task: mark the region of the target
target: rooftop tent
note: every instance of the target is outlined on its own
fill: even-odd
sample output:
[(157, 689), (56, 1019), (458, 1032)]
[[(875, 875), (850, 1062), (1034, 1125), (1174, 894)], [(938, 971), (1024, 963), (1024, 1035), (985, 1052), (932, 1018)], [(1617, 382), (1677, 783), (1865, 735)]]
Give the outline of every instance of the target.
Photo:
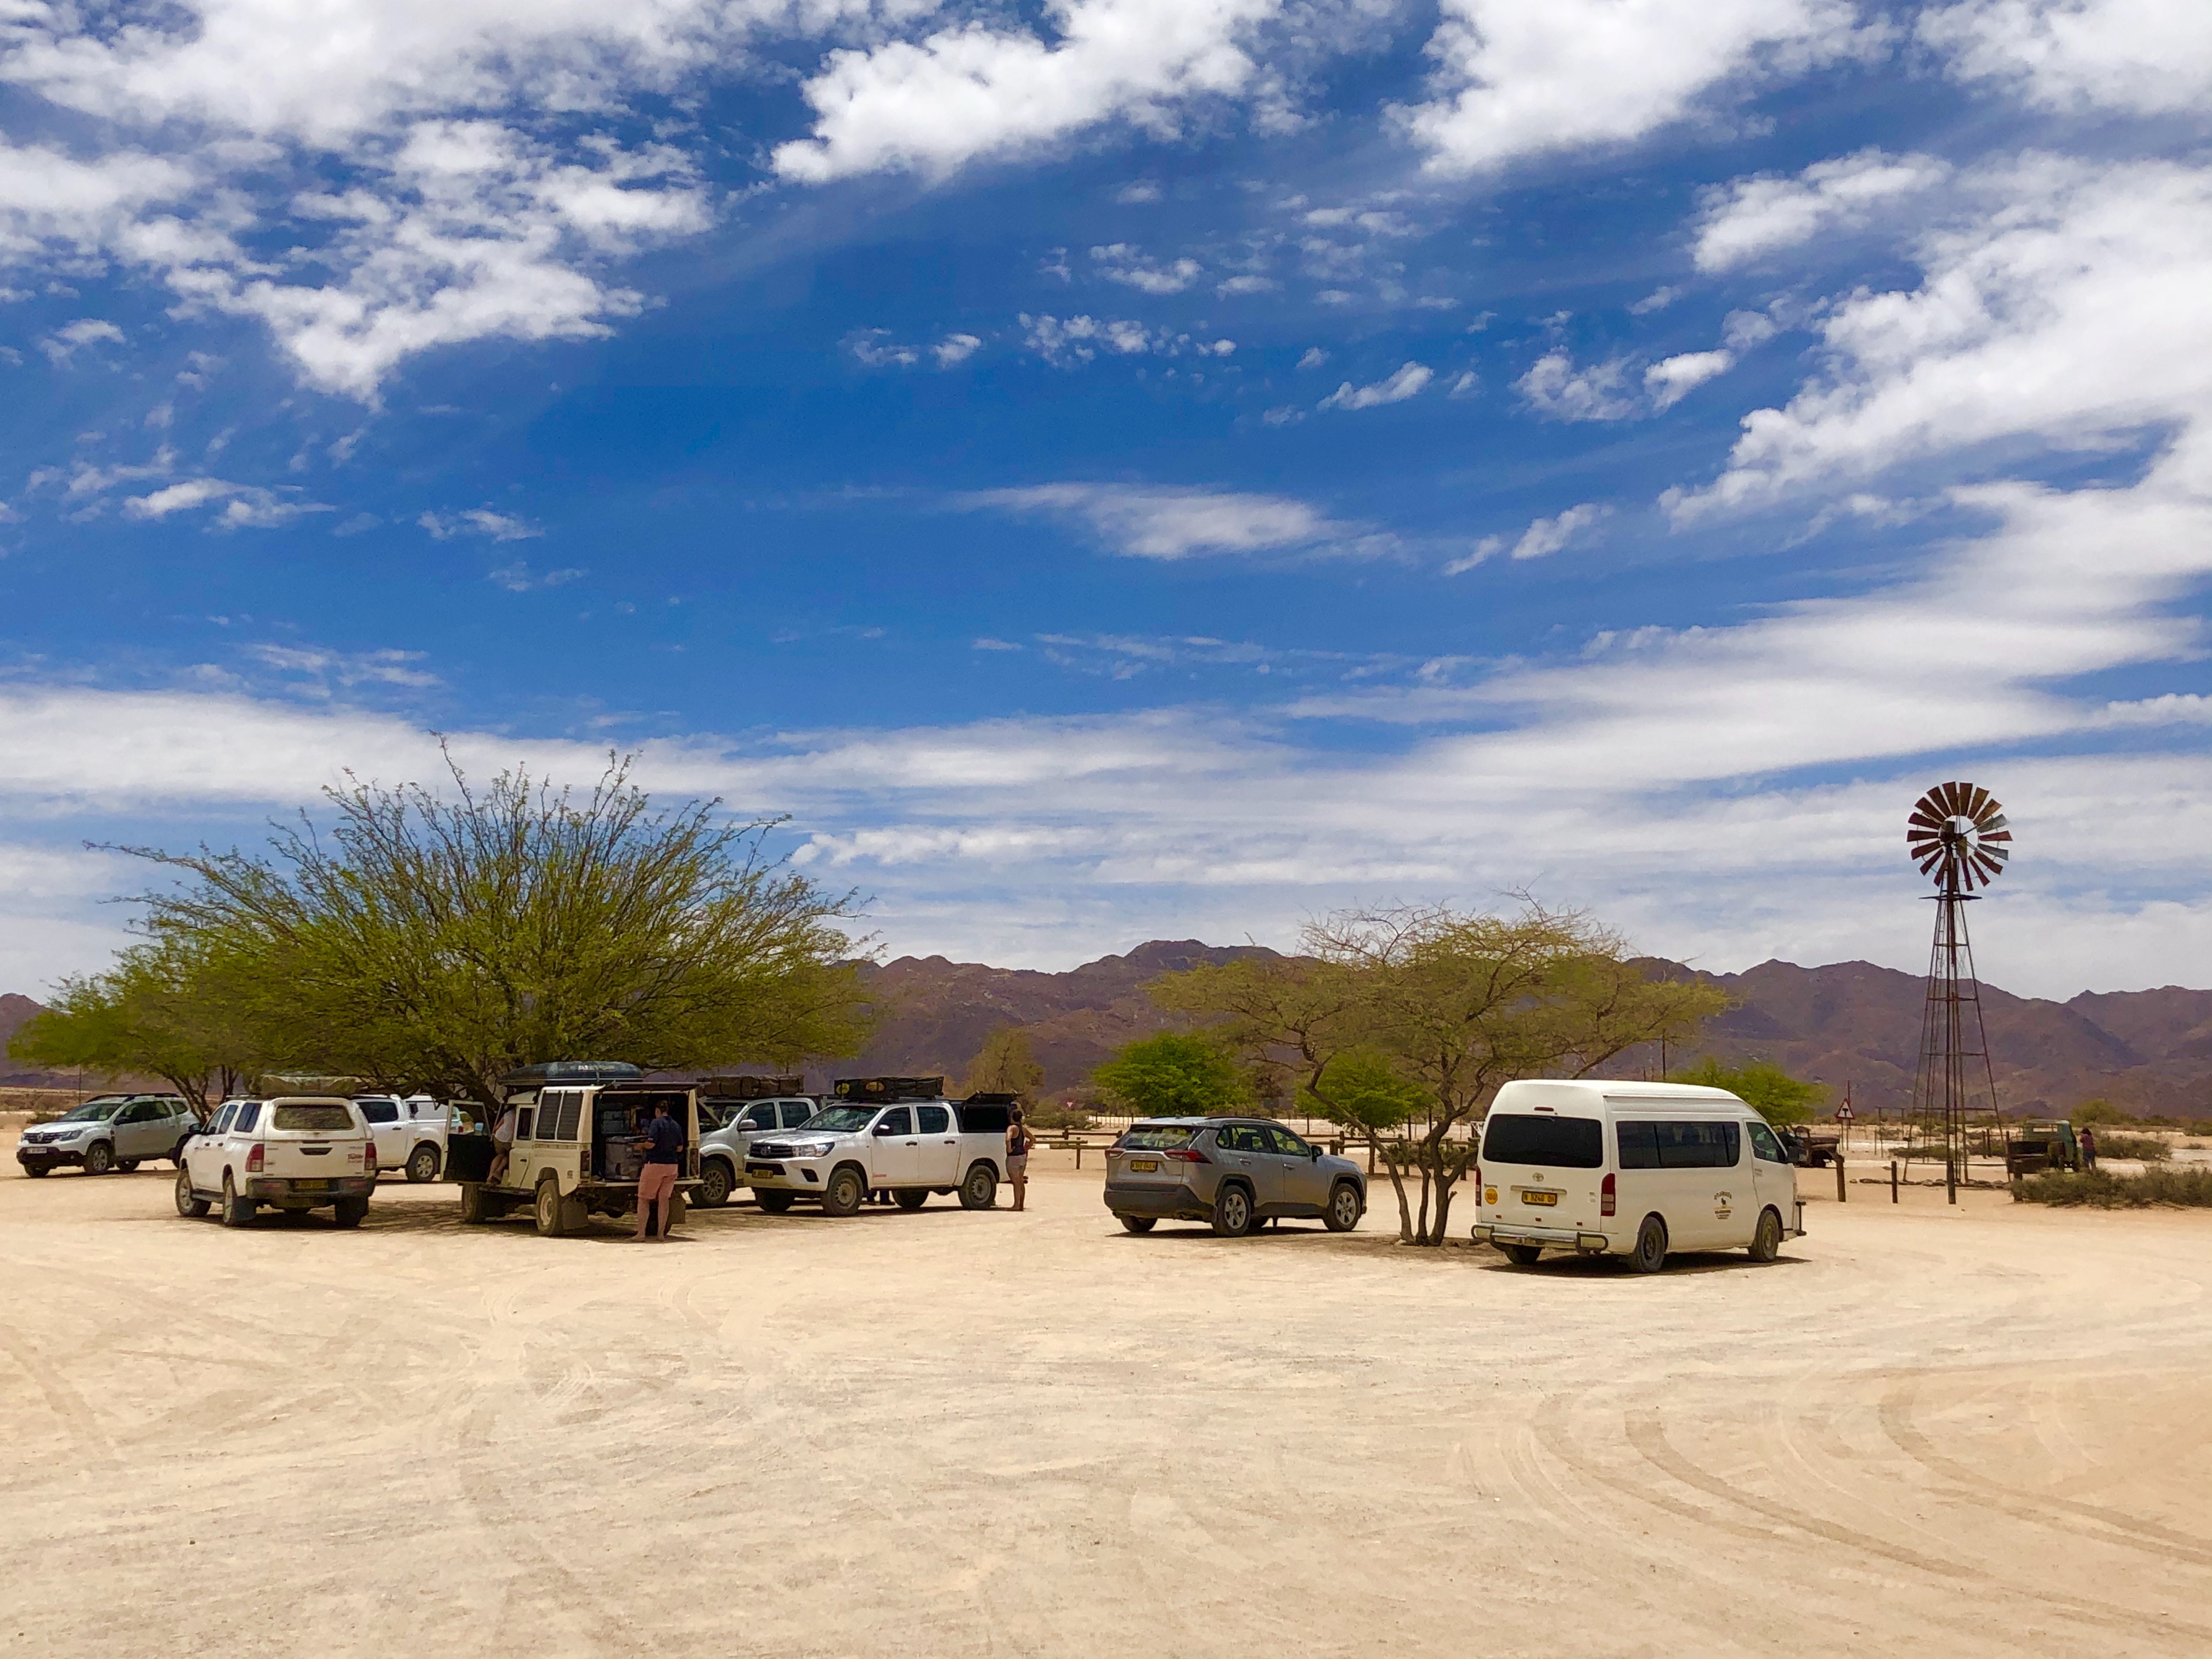
[(507, 1089), (520, 1089), (641, 1082), (645, 1074), (640, 1067), (625, 1062), (602, 1060), (566, 1060), (544, 1062), (519, 1068), (504, 1075), (500, 1080)]
[(744, 1074), (740, 1075), (709, 1075), (702, 1077), (700, 1086), (704, 1093), (717, 1099), (753, 1100), (805, 1095), (803, 1075), (767, 1076)]
[(833, 1091), (836, 1098), (866, 1103), (873, 1103), (904, 1100), (935, 1100), (942, 1097), (945, 1080), (942, 1075), (933, 1077), (884, 1077), (860, 1079), (841, 1079), (835, 1081)]

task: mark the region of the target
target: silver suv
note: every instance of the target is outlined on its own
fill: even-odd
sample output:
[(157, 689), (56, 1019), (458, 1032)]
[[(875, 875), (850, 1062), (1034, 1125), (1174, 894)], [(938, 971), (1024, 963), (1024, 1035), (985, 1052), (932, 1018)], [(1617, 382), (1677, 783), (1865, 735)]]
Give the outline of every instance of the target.
[(64, 1164), (80, 1165), (87, 1175), (98, 1176), (114, 1170), (131, 1173), (143, 1161), (163, 1158), (180, 1164), (184, 1143), (199, 1130), (198, 1121), (180, 1096), (164, 1094), (115, 1094), (89, 1099), (58, 1118), (26, 1129), (20, 1136), (16, 1156), (26, 1174), (37, 1178)]
[(1161, 1218), (1206, 1221), (1222, 1237), (1242, 1237), (1275, 1218), (1320, 1218), (1332, 1231), (1351, 1231), (1364, 1214), (1367, 1195), (1364, 1174), (1353, 1161), (1327, 1153), (1273, 1121), (1241, 1117), (1149, 1118), (1134, 1123), (1108, 1151), (1104, 1203), (1130, 1233), (1148, 1233)]

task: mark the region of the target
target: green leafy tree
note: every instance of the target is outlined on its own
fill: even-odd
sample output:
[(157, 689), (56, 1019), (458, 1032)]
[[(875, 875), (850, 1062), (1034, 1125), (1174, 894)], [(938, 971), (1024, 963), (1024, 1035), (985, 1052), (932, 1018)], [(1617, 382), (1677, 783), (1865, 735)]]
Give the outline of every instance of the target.
[(966, 1086), (970, 1092), (1007, 1093), (1027, 1097), (1042, 1083), (1045, 1069), (1034, 1057), (1027, 1031), (1018, 1026), (1002, 1026), (988, 1034), (969, 1069)]
[(1771, 1061), (1753, 1059), (1732, 1068), (1709, 1056), (1690, 1068), (1671, 1073), (1670, 1081), (1727, 1090), (1761, 1113), (1770, 1123), (1788, 1125), (1808, 1122), (1828, 1096), (1827, 1085), (1796, 1079)]
[(1308, 925), (1300, 957), (1206, 966), (1153, 981), (1151, 993), (1163, 1006), (1213, 1021), (1220, 1039), (1249, 1051), (1292, 1059), (1303, 1073), (1302, 1092), (1327, 1115), (1359, 1130), (1381, 1153), (1398, 1200), (1402, 1241), (1435, 1246), (1446, 1237), (1452, 1195), (1476, 1158), (1475, 1127), (1498, 1085), (1521, 1077), (1586, 1075), (1632, 1046), (1665, 1037), (1679, 1042), (1727, 1000), (1709, 985), (1650, 978), (1617, 934), (1578, 913), (1552, 912), (1529, 902), (1516, 915), (1468, 914), (1443, 904), (1341, 912)]
[(1247, 1100), (1247, 1081), (1233, 1057), (1208, 1037), (1181, 1032), (1166, 1032), (1127, 1044), (1094, 1073), (1094, 1081), (1119, 1110), (1135, 1117), (1202, 1115), (1235, 1109)]
[(2131, 1121), (2126, 1114), (2103, 1097), (2093, 1097), (2074, 1109), (2068, 1120), (2075, 1124), (2093, 1126), (2123, 1123)]
[(561, 1058), (621, 1058), (654, 1069), (763, 1060), (775, 1066), (855, 1051), (866, 1030), (850, 940), (837, 926), (851, 910), (763, 851), (769, 821), (733, 824), (711, 799), (657, 811), (618, 760), (584, 798), (513, 771), (475, 789), (448, 759), (454, 799), (414, 784), (325, 791), (332, 823), (278, 830), (264, 854), (126, 849), (188, 878), (179, 889), (146, 896), (147, 927), (156, 945), (226, 963), (227, 1006), (268, 1069), (319, 1072), (493, 1104), (501, 1074), (522, 1064)]

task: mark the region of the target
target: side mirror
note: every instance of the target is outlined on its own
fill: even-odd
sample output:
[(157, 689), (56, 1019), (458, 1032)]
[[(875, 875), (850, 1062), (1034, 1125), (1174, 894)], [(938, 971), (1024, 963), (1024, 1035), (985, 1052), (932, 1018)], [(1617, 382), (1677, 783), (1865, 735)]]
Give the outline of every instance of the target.
[(1317, 1146), (1309, 1146), (1310, 1156), (1316, 1163), (1322, 1155), (1322, 1149)]
[(895, 1133), (889, 1123), (885, 1122), (878, 1122), (873, 1130), (873, 1133), (878, 1136), (886, 1136)]

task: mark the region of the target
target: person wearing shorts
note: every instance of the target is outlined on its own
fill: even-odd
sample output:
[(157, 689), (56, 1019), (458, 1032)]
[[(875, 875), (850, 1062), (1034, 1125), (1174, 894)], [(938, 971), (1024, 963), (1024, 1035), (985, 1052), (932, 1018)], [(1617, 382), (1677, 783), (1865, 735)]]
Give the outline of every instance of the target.
[[(645, 1157), (639, 1173), (637, 1197), (638, 1227), (635, 1237), (639, 1241), (667, 1237), (672, 1200), (675, 1193), (684, 1141), (683, 1130), (669, 1115), (665, 1101), (654, 1102), (654, 1115), (639, 1142)], [(659, 1206), (658, 1226), (654, 1226), (654, 1206)]]
[(1012, 1210), (1024, 1210), (1028, 1154), (1036, 1139), (1024, 1121), (1020, 1108), (1011, 1109), (1006, 1137), (1006, 1158), (1008, 1176), (1013, 1188)]

